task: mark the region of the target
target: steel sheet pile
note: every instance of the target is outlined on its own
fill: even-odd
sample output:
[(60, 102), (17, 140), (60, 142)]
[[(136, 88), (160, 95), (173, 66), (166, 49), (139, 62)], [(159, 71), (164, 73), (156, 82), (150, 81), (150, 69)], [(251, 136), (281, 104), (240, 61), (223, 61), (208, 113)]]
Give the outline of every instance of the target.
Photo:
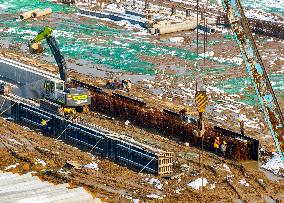
[[(251, 31), (254, 33), (272, 37), (275, 37), (280, 39), (284, 39), (284, 24), (282, 23), (264, 20), (260, 19), (248, 18), (248, 21), (250, 25)], [(217, 25), (222, 25), (226, 27), (230, 27), (230, 25), (227, 17), (224, 13), (223, 15), (218, 16), (217, 21)]]
[(273, 37), (278, 37), (276, 38), (284, 39), (284, 25), (283, 23), (279, 23), (270, 21), (267, 21), (255, 19), (249, 19), (249, 21), (251, 28), (254, 33), (265, 35)]
[[(149, 106), (144, 102), (121, 95), (116, 93), (110, 94), (107, 93), (98, 88), (92, 86), (79, 81), (77, 81), (76, 84), (87, 88), (93, 92), (93, 96), (91, 109), (130, 121), (139, 126), (152, 129), (170, 137), (176, 137), (184, 142), (188, 142), (193, 146), (200, 148), (202, 141), (202, 137), (195, 137), (193, 131), (197, 128), (195, 124), (184, 122), (179, 114), (179, 113), (168, 111), (163, 112)], [(214, 128), (206, 126), (206, 132), (203, 139), (203, 149), (212, 152), (214, 151), (214, 142), (216, 137), (220, 137), (222, 141), (226, 141), (228, 143), (226, 153), (226, 157), (236, 160), (258, 160), (258, 151), (259, 141), (239, 134), (234, 132), (216, 127)]]

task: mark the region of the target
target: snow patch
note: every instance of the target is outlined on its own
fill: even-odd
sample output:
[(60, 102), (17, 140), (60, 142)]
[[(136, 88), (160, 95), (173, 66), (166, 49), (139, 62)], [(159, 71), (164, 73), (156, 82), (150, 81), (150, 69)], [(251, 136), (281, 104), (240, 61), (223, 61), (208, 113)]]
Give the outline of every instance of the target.
[(181, 194), (181, 190), (182, 191), (186, 189), (178, 188), (174, 191), (174, 193), (179, 194)]
[(149, 182), (147, 183), (153, 184), (151, 185), (155, 185), (153, 186), (160, 190), (163, 188), (163, 184), (160, 182), (161, 181), (155, 178), (152, 178), (148, 181), (148, 178), (144, 179), (147, 181)]
[(71, 173), (67, 171), (66, 171), (62, 168), (57, 171), (57, 172), (62, 174), (66, 174), (67, 175)]
[[(281, 159), (280, 155), (278, 153), (274, 152), (272, 157), (267, 162), (261, 166), (263, 168), (272, 172), (276, 175), (281, 175), (280, 171), (281, 169), (284, 170), (284, 164)], [(284, 175), (283, 173), (282, 175)]]
[(210, 189), (214, 189), (216, 187), (215, 183), (211, 184), (210, 185)]
[(23, 145), (23, 144), (14, 139), (8, 139), (9, 141), (15, 144), (19, 145)]
[(85, 168), (94, 169), (98, 170), (98, 164), (94, 162), (87, 164), (84, 166)]
[(249, 187), (250, 186), (249, 183), (247, 183), (245, 179), (243, 179), (239, 180), (239, 182), (240, 184), (246, 186), (244, 187)]
[(182, 164), (184, 165), (181, 165), (181, 170), (184, 171), (189, 171), (190, 167), (190, 166), (186, 164)]
[(16, 168), (19, 164), (20, 163), (16, 163), (16, 164), (8, 166), (3, 170), (10, 170), (8, 169)]
[[(192, 189), (197, 189), (197, 191), (200, 187), (205, 186), (206, 186), (208, 182), (206, 178), (199, 178), (195, 180), (196, 181), (190, 182), (188, 185), (187, 183), (188, 186), (194, 188)], [(203, 179), (203, 183), (202, 185), (202, 181)]]
[(181, 43), (185, 40), (184, 39), (183, 37), (173, 37), (168, 39), (170, 40), (168, 41), (175, 43)]
[(140, 200), (138, 199), (133, 199), (133, 203), (139, 203)]
[(112, 3), (114, 4), (110, 4), (106, 6), (106, 10), (113, 12), (121, 13), (125, 13), (125, 9), (122, 7), (117, 6), (119, 5)]
[(44, 166), (46, 166), (46, 165), (45, 161), (44, 161), (40, 159), (34, 159), (36, 160), (35, 164), (40, 164)]
[(151, 195), (146, 195), (146, 197), (153, 199), (162, 199), (164, 198), (156, 194), (149, 194)]

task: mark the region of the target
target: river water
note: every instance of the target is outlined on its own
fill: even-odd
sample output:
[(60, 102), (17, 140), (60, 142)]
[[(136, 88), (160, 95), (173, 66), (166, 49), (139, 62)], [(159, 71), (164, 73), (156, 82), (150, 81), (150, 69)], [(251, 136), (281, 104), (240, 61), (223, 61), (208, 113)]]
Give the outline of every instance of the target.
[[(0, 43), (7, 47), (12, 44), (15, 48), (24, 50), (26, 42), (33, 37), (45, 26), (50, 26), (55, 29), (54, 34), (58, 41), (60, 49), (67, 60), (72, 58), (87, 64), (100, 64), (110, 69), (114, 69), (144, 75), (155, 75), (155, 66), (148, 62), (142, 61), (141, 56), (150, 56), (171, 55), (181, 59), (190, 60), (195, 60), (199, 57), (195, 54), (183, 49), (171, 46), (158, 44), (153, 43), (149, 35), (143, 30), (135, 31), (131, 28), (127, 29), (115, 26), (110, 26), (95, 19), (87, 18), (82, 18), (77, 15), (70, 15), (78, 12), (75, 8), (65, 5), (56, 4), (48, 1), (28, 0), (0, 0)], [(271, 0), (251, 0), (247, 1), (243, 0), (243, 5), (252, 8), (261, 9), (270, 12), (284, 13), (283, 1)], [(17, 20), (19, 13), (36, 8), (45, 8), (50, 6), (53, 11), (52, 16), (43, 20), (39, 19), (22, 21)], [(246, 78), (235, 78), (237, 79), (223, 81), (218, 84), (218, 88), (225, 90), (226, 93), (233, 94), (239, 91), (239, 85), (243, 85), (244, 80), (250, 85), (250, 79)], [(272, 77), (273, 87), (283, 89), (284, 85), (283, 75), (276, 75)], [(255, 104), (257, 100), (254, 94), (248, 93), (243, 101), (249, 104)], [(52, 59), (52, 53), (48, 49), (44, 53), (45, 57)], [(223, 70), (221, 68), (218, 73)], [(19, 42), (19, 47), (16, 46)]]

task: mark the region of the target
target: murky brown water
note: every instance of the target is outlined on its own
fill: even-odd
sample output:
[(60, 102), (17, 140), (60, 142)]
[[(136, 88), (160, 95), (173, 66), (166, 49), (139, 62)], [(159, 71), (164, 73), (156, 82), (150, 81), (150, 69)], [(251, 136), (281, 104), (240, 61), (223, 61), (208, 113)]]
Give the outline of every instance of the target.
[(278, 176), (269, 171), (262, 168), (261, 167), (261, 162), (255, 161), (246, 161), (241, 163), (245, 166), (243, 167), (250, 169), (257, 170), (263, 172), (269, 180), (274, 181), (279, 180), (283, 180), (284, 178), (280, 176)]

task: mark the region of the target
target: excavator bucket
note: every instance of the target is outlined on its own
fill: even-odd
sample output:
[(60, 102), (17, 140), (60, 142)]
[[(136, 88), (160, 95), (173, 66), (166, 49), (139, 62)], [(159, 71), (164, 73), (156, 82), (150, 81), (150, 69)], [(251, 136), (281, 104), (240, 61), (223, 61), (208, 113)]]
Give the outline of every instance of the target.
[(41, 42), (36, 43), (30, 42), (28, 43), (29, 51), (30, 53), (34, 54), (38, 54), (42, 53), (44, 49), (42, 44), (41, 43)]

